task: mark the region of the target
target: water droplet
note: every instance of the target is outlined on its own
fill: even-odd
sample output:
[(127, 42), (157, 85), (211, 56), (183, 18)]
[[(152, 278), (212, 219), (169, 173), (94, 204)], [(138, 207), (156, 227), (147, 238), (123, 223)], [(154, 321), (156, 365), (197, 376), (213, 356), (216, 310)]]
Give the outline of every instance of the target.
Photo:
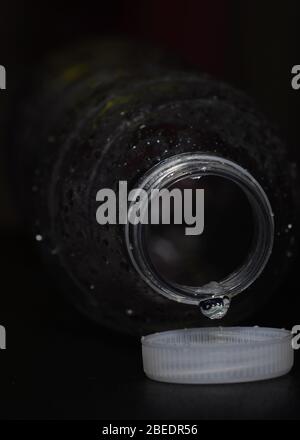
[(143, 129), (147, 126), (144, 124), (143, 124), (138, 128)]
[(207, 171), (207, 166), (206, 168), (205, 166), (200, 169), (205, 172)]
[(216, 296), (200, 301), (199, 306), (201, 311), (204, 316), (208, 318), (213, 320), (222, 318), (227, 314), (230, 304), (230, 298), (226, 296)]
[(128, 309), (127, 308), (126, 313), (128, 316), (132, 316), (134, 312), (133, 311), (132, 309)]
[(288, 233), (292, 230), (293, 226), (292, 224), (288, 224), (285, 230), (286, 233)]
[(157, 140), (157, 143), (160, 143), (160, 140)]
[(119, 115), (124, 116), (125, 114), (125, 112), (123, 111), (119, 113), (121, 114)]
[(38, 233), (35, 237), (36, 241), (41, 242), (43, 240), (43, 236), (39, 234)]
[(133, 145), (132, 148), (132, 150), (135, 150), (136, 149), (136, 145)]

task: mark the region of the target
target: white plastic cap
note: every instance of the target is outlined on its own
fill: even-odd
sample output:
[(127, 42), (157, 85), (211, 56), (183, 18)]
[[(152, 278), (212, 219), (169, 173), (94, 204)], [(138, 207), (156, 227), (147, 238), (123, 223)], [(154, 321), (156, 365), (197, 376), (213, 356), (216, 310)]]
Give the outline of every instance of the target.
[(278, 377), (287, 373), (292, 369), (294, 357), (290, 332), (286, 330), (252, 327), (239, 327), (219, 328), (206, 328), (179, 330), (153, 334), (142, 338), (143, 363), (145, 374), (151, 379), (164, 382), (197, 384), (222, 383), (230, 383), (255, 381)]

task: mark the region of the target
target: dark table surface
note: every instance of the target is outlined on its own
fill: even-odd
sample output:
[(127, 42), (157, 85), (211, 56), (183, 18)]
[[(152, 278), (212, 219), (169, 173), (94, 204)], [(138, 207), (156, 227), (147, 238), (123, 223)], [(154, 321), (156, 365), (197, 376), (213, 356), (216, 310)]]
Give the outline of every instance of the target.
[(2, 253), (0, 325), (5, 325), (7, 334), (7, 350), (0, 350), (0, 419), (200, 419), (300, 419), (300, 371), (299, 356), (296, 351), (295, 365), (290, 375), (272, 380), (246, 384), (197, 386), (156, 383), (146, 378), (142, 369), (141, 349), (139, 340), (114, 333), (90, 323), (68, 304), (49, 282), (37, 257), (22, 237), (8, 235), (1, 237)]

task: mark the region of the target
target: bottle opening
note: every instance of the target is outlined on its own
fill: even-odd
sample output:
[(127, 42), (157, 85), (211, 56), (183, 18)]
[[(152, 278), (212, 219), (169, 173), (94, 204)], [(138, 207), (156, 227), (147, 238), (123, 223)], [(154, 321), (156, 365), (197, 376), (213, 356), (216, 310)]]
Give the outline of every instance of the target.
[[(138, 188), (144, 189), (150, 197), (151, 190), (172, 189), (182, 189), (203, 190), (204, 226), (202, 233), (197, 235), (186, 235), (186, 222), (165, 224), (126, 224), (125, 231), (127, 248), (133, 265), (143, 279), (157, 292), (175, 301), (198, 305), (205, 300), (214, 299), (213, 303), (206, 303), (201, 309), (208, 316), (222, 317), (224, 308), (228, 309), (231, 298), (243, 291), (253, 283), (262, 272), (271, 254), (273, 244), (274, 228), (273, 214), (268, 198), (260, 185), (251, 174), (237, 164), (221, 157), (194, 153), (186, 153), (171, 157), (161, 162), (148, 171), (138, 184)], [(192, 211), (196, 211), (198, 200), (196, 196), (192, 200)], [(211, 308), (218, 312), (211, 313)]]
[[(196, 235), (186, 235), (186, 229), (187, 225), (184, 221), (180, 224), (174, 224), (174, 202), (171, 206), (171, 224), (145, 225), (142, 233), (145, 234), (145, 250), (155, 271), (159, 273), (161, 277), (174, 283), (195, 287), (207, 284), (213, 280), (218, 282), (233, 272), (248, 255), (254, 234), (254, 222), (250, 203), (244, 191), (236, 184), (230, 180), (219, 176), (210, 175), (199, 178), (183, 178), (172, 184), (169, 189), (191, 190), (193, 210), (196, 213), (196, 189), (204, 189), (204, 228), (203, 233)], [(181, 215), (184, 220), (184, 212)]]

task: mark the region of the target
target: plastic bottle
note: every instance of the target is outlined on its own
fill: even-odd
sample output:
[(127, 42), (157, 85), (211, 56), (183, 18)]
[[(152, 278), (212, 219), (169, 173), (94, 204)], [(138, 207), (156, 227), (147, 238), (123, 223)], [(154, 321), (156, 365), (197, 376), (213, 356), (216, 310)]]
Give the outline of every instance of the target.
[[(36, 93), (21, 110), (23, 129), (18, 130), (17, 142), (21, 151), (26, 210), (30, 211), (33, 234), (46, 259), (73, 303), (93, 320), (115, 329), (131, 333), (145, 334), (154, 331), (211, 324), (208, 318), (231, 305), (221, 324), (236, 324), (269, 299), (282, 280), (294, 250), (294, 223), (293, 192), (295, 173), (287, 159), (285, 147), (263, 116), (255, 109), (251, 100), (231, 87), (196, 73), (160, 67), (157, 57), (127, 45), (102, 43), (64, 52), (49, 61), (39, 82), (35, 82)], [(174, 227), (147, 228), (119, 225), (100, 226), (96, 221), (97, 202), (96, 195), (100, 188), (118, 189), (119, 181), (128, 181), (128, 189), (142, 186), (148, 190), (159, 185), (205, 187), (207, 208), (206, 232), (200, 237), (183, 238), (182, 230)]]

